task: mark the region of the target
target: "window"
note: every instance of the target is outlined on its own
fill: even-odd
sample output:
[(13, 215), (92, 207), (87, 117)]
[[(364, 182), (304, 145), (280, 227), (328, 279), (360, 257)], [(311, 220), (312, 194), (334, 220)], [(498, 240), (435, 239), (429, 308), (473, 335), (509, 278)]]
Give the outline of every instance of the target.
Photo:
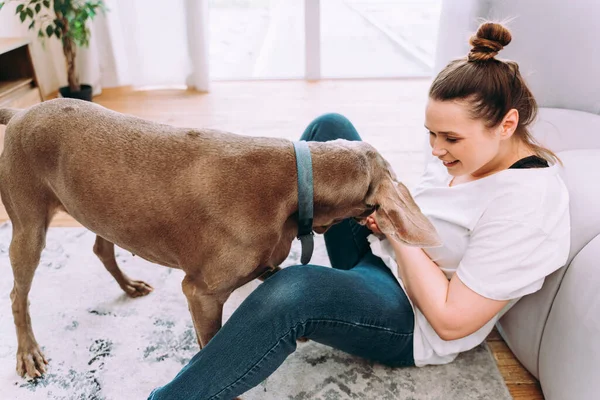
[(440, 0), (210, 0), (210, 56), (211, 78), (217, 80), (297, 78), (369, 78), (431, 76), (441, 1)]

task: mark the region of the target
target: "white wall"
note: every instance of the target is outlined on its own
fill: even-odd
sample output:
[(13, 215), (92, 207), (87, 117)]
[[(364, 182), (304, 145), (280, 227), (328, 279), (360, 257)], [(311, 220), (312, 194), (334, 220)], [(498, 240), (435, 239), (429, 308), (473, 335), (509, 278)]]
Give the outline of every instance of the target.
[(60, 42), (55, 38), (45, 40), (45, 48), (37, 37), (37, 31), (29, 31), (27, 28), (30, 22), (21, 23), (18, 15), (15, 16), (16, 2), (9, 2), (0, 11), (0, 37), (29, 37), (31, 41), (31, 47), (34, 64), (42, 91), (46, 95), (58, 90), (59, 86), (66, 85), (66, 70), (64, 58)]

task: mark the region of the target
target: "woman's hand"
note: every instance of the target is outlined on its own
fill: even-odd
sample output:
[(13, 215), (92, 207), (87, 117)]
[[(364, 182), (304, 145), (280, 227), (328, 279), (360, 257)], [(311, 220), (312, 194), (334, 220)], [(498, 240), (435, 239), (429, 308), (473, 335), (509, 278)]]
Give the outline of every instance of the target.
[(379, 228), (375, 219), (375, 213), (373, 213), (366, 218), (366, 222), (365, 224), (369, 230), (370, 230), (377, 236), (381, 238), (386, 236), (381, 232)]

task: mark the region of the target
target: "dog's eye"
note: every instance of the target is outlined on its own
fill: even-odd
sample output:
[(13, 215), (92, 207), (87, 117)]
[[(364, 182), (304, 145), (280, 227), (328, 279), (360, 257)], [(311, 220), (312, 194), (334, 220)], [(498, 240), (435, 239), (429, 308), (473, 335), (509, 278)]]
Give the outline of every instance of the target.
[(358, 217), (356, 218), (364, 218), (370, 215), (378, 209), (380, 207), (377, 205), (366, 205), (367, 209)]
[(374, 212), (378, 210), (380, 206), (377, 203), (376, 205), (366, 204), (367, 209), (369, 212), (370, 213)]

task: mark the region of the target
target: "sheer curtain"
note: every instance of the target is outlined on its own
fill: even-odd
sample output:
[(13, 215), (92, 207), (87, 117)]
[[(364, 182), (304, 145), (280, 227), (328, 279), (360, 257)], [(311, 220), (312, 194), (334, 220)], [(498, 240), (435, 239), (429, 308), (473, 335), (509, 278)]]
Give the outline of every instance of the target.
[(208, 0), (171, 0), (167, 2), (163, 0), (104, 0), (109, 10), (105, 15), (99, 15), (90, 26), (92, 33), (89, 49), (79, 49), (77, 61), (82, 83), (91, 83), (94, 87), (97, 95), (103, 87), (126, 86), (130, 85), (136, 87), (185, 86), (201, 91), (209, 91), (208, 44)]

